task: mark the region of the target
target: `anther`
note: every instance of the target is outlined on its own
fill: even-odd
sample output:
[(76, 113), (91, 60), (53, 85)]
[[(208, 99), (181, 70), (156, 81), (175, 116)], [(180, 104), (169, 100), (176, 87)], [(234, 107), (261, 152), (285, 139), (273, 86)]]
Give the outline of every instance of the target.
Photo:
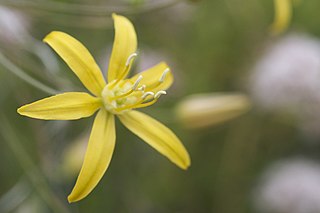
[(153, 96), (154, 98), (155, 94), (152, 92), (147, 92), (143, 94), (141, 98), (144, 99), (148, 96)]
[(166, 91), (160, 90), (162, 91), (158, 91), (154, 96), (155, 99), (157, 99), (162, 95), (166, 95), (167, 94)]
[(132, 87), (132, 90), (135, 90), (138, 86), (143, 77), (141, 74), (134, 83)]
[(160, 83), (164, 82), (164, 80), (168, 72), (170, 72), (170, 69), (168, 68), (166, 69), (165, 69), (162, 75), (159, 80), (159, 82), (162, 82)]
[(135, 56), (136, 58), (138, 54), (136, 53), (132, 53), (128, 58), (125, 65), (128, 66), (130, 65), (131, 60), (135, 58)]

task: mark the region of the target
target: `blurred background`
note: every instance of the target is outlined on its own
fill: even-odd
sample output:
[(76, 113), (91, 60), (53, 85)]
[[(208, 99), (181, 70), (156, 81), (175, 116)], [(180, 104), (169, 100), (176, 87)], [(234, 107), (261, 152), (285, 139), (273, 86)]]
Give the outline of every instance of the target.
[[(97, 0), (0, 0), (0, 156), (0, 212), (29, 213), (57, 212), (62, 213), (106, 212), (173, 213), (213, 212), (224, 213), (320, 213), (320, 37), (319, 12), (320, 4), (319, 0), (295, 1), (288, 0), (293, 17), (282, 33), (271, 33), (270, 28), (274, 19), (276, 9), (273, 1), (239, 0)], [(185, 144), (192, 158), (192, 166), (186, 171), (182, 171), (127, 130), (117, 121), (117, 144), (110, 167), (94, 191), (85, 199), (74, 204), (68, 204), (66, 199), (74, 184), (81, 165), (92, 123), (94, 117), (73, 121), (44, 121), (22, 117), (15, 112), (18, 107), (53, 94), (65, 91), (85, 91), (80, 82), (58, 56), (41, 41), (45, 35), (54, 30), (64, 31), (74, 36), (86, 45), (96, 59), (102, 70), (106, 73), (114, 35), (113, 24), (111, 17), (112, 11), (127, 16), (134, 24), (138, 35), (139, 47), (139, 56), (132, 73), (141, 71), (163, 60), (170, 65), (175, 77), (175, 83), (166, 96), (154, 106), (142, 110), (171, 128)]]

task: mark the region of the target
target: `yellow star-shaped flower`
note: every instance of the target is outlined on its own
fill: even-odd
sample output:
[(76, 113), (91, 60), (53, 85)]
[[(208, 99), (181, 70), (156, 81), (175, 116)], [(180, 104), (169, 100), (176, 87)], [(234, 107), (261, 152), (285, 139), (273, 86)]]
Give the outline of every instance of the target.
[(108, 71), (108, 83), (106, 83), (102, 73), (88, 50), (77, 40), (66, 33), (54, 31), (47, 35), (43, 40), (56, 51), (78, 77), (83, 84), (94, 96), (81, 92), (68, 92), (50, 97), (25, 105), (18, 109), (18, 114), (34, 118), (48, 120), (73, 120), (91, 116), (97, 111), (84, 160), (79, 176), (71, 193), (68, 197), (69, 202), (79, 201), (88, 195), (98, 183), (106, 171), (111, 160), (115, 145), (116, 136), (115, 129), (115, 115), (130, 130), (163, 155), (182, 169), (187, 169), (190, 165), (190, 158), (184, 146), (173, 132), (165, 126), (154, 119), (143, 113), (133, 110), (154, 104), (165, 91), (173, 83), (173, 77), (167, 64), (162, 62), (147, 70), (130, 78), (126, 78), (130, 70), (131, 65), (136, 55), (137, 39), (134, 27), (128, 19), (119, 15), (113, 14), (115, 29), (115, 38)]

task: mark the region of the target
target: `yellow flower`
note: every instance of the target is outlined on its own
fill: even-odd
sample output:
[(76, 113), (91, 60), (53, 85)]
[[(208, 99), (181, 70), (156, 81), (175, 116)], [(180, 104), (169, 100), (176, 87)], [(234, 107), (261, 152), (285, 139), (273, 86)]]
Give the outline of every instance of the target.
[(290, 23), (292, 16), (292, 8), (293, 4), (297, 4), (301, 1), (299, 0), (274, 0), (274, 4), (275, 10), (274, 20), (271, 26), (271, 33), (275, 35), (279, 34), (286, 30), (288, 27)]
[(131, 131), (179, 167), (186, 170), (190, 165), (190, 158), (184, 146), (173, 132), (162, 124), (145, 114), (134, 110), (154, 104), (165, 91), (173, 83), (173, 77), (167, 64), (162, 62), (147, 70), (130, 78), (126, 79), (133, 61), (136, 56), (137, 40), (135, 30), (131, 22), (123, 16), (113, 14), (115, 29), (115, 38), (108, 71), (108, 83), (105, 82), (103, 75), (91, 54), (80, 42), (66, 33), (53, 31), (43, 39), (48, 44), (56, 51), (78, 77), (83, 84), (94, 96), (81, 92), (68, 92), (50, 97), (25, 105), (18, 109), (18, 114), (34, 118), (48, 120), (73, 120), (91, 116), (98, 110), (92, 129), (82, 167), (74, 188), (68, 198), (69, 202), (79, 201), (88, 195), (98, 183), (104, 174), (111, 160), (114, 149), (116, 137), (115, 130), (115, 116)]

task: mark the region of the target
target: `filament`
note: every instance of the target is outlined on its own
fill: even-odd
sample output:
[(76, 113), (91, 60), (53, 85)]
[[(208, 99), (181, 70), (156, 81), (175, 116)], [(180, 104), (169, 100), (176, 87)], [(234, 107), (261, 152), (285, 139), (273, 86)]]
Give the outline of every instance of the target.
[(125, 98), (127, 96), (131, 94), (135, 91), (143, 77), (144, 76), (140, 75), (135, 82), (130, 90), (123, 94), (118, 96), (113, 97), (109, 99), (111, 101), (116, 100), (121, 98)]
[[(137, 106), (141, 105), (145, 100), (146, 102), (146, 98), (149, 96), (152, 96), (152, 100), (155, 100), (154, 97), (155, 96), (153, 92), (146, 92), (146, 93), (142, 95), (141, 100), (134, 104), (125, 106), (124, 107), (120, 107), (115, 109), (116, 111), (120, 112), (124, 110), (135, 108), (138, 108), (135, 106)], [(147, 103), (149, 103), (148, 101)]]
[(165, 78), (166, 77), (168, 72), (170, 72), (170, 69), (168, 68), (166, 69), (165, 69), (162, 75), (159, 80), (160, 83), (163, 83)]
[[(158, 91), (155, 95), (153, 92), (148, 92), (144, 93), (141, 100), (134, 104), (119, 108), (116, 109), (118, 112), (129, 109), (137, 108), (141, 108), (149, 106), (157, 102), (161, 95), (163, 95), (167, 94), (166, 91), (160, 90), (162, 91)], [(147, 102), (144, 102), (148, 96), (152, 96), (153, 98)]]
[(161, 95), (166, 95), (167, 94), (166, 91), (161, 90), (163, 91), (159, 91), (155, 94), (154, 98), (156, 99), (160, 98)]
[(143, 77), (144, 76), (140, 75), (135, 82), (132, 87), (132, 90), (135, 90), (137, 88)]
[(133, 62), (133, 60), (137, 57), (137, 53), (132, 53), (128, 58), (126, 62), (124, 70), (121, 74), (115, 81), (111, 83), (110, 88), (110, 89), (114, 88), (115, 85), (128, 74), (131, 68), (131, 66)]
[(148, 96), (150, 95), (154, 97), (156, 95), (152, 92), (147, 92), (143, 94), (141, 98), (144, 99)]
[(127, 60), (125, 66), (129, 66), (131, 62), (131, 60), (135, 58), (136, 56), (137, 58), (137, 53), (134, 53), (130, 55)]
[(158, 81), (154, 83), (149, 86), (148, 85), (148, 90), (151, 90), (157, 87), (163, 83), (167, 75), (170, 71), (169, 67), (168, 69), (167, 67), (163, 72)]

